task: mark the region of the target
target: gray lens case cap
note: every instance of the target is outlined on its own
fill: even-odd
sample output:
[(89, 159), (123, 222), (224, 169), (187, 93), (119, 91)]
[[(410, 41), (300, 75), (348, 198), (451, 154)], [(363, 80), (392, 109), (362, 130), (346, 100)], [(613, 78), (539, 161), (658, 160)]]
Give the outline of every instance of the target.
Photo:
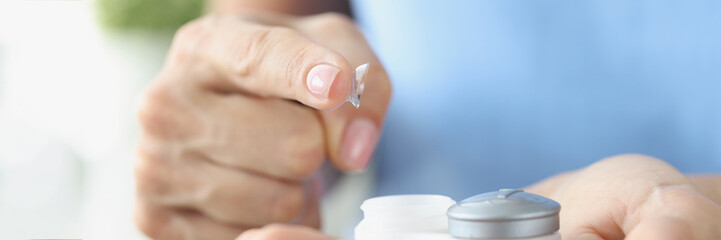
[(520, 189), (500, 189), (502, 190), (477, 195), (459, 202), (449, 208), (447, 212), (449, 227), (449, 232), (453, 237), (464, 239), (525, 238), (552, 234), (559, 230), (559, 221), (560, 203), (536, 194), (528, 193)]

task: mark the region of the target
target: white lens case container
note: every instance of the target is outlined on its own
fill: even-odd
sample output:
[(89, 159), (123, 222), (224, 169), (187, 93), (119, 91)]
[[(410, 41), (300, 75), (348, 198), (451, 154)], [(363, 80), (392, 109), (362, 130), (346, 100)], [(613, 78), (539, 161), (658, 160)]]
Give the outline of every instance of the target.
[(365, 218), (355, 227), (355, 240), (384, 240), (388, 239), (403, 240), (428, 240), (479, 239), (489, 240), (497, 239), (536, 240), (560, 240), (559, 227), (559, 218), (560, 206), (556, 201), (518, 189), (500, 189), (502, 190), (477, 195), (464, 200), (457, 203), (448, 197), (439, 195), (396, 195), (373, 198), (364, 201), (361, 207)]

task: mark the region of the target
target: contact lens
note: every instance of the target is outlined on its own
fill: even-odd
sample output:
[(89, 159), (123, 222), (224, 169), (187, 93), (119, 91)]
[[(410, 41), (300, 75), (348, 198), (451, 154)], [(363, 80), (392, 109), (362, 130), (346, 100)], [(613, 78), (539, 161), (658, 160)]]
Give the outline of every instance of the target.
[(369, 64), (368, 62), (357, 67), (354, 71), (353, 79), (350, 92), (347, 101), (351, 103), (355, 108), (359, 108), (360, 104), (360, 97), (364, 90), (364, 86), (365, 84), (363, 80), (368, 70)]

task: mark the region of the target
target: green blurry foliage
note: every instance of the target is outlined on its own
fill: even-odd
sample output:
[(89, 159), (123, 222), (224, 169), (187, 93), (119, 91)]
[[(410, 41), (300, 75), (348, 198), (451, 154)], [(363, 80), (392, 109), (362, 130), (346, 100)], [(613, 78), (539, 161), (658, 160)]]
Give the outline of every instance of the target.
[(96, 14), (100, 22), (104, 27), (116, 30), (151, 30), (174, 31), (185, 23), (200, 16), (203, 12), (204, 4), (204, 0), (95, 0)]

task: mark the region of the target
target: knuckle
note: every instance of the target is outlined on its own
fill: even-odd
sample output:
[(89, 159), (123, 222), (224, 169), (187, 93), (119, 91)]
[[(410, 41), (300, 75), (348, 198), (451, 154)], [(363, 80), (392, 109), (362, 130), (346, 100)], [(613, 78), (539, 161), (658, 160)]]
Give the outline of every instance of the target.
[(206, 22), (211, 21), (216, 17), (213, 16), (208, 16), (193, 20), (185, 24), (178, 29), (175, 34), (174, 39), (187, 39), (196, 37), (200, 34), (204, 33), (205, 29)]
[(171, 47), (171, 53), (174, 57), (170, 59), (177, 60), (181, 60), (186, 59), (194, 54), (199, 47), (204, 45), (208, 40), (210, 36), (210, 28), (214, 23), (218, 21), (218, 17), (214, 16), (207, 16), (202, 18), (191, 21), (180, 27), (175, 33)]
[(139, 198), (150, 198), (153, 196), (161, 196), (169, 194), (171, 188), (169, 184), (164, 180), (162, 176), (164, 169), (167, 169), (166, 164), (167, 161), (161, 157), (153, 156), (153, 154), (149, 154), (147, 150), (139, 150), (140, 159), (134, 164), (134, 171)]
[(162, 235), (164, 223), (156, 220), (151, 219), (143, 214), (137, 214), (135, 218), (136, 225), (140, 231), (150, 238), (153, 239), (158, 239)]
[(282, 47), (281, 43), (285, 40), (294, 38), (297, 34), (295, 31), (289, 28), (280, 26), (271, 26), (269, 27), (260, 27), (247, 36), (248, 40), (244, 51), (238, 51), (238, 59), (262, 59), (266, 54), (268, 49), (274, 47)]
[[(197, 102), (190, 103), (179, 99), (176, 89), (162, 78), (143, 93), (140, 104), (138, 106), (136, 113), (142, 135), (142, 138), (159, 139), (171, 141), (185, 139), (191, 136), (202, 133), (203, 127), (201, 115), (194, 113), (193, 109), (198, 107), (190, 104), (200, 104)], [(184, 97), (191, 97), (187, 95)]]
[(168, 216), (165, 214), (163, 214), (156, 210), (151, 210), (144, 208), (137, 208), (134, 215), (134, 220), (135, 224), (141, 232), (147, 236), (152, 239), (168, 239), (168, 234), (170, 222)]
[(305, 194), (302, 188), (298, 187), (292, 187), (285, 191), (281, 192), (277, 195), (275, 199), (275, 203), (268, 209), (270, 212), (269, 217), (270, 215), (274, 222), (289, 222), (293, 220), (298, 217), (304, 207), (305, 199)]
[(237, 45), (230, 46), (230, 51), (231, 69), (236, 76), (243, 77), (249, 75), (257, 66), (265, 56), (268, 48), (274, 44), (270, 43), (274, 40), (275, 35), (271, 34), (277, 30), (271, 28), (261, 27), (246, 36), (248, 40), (247, 41), (235, 41)]
[[(302, 58), (292, 57), (288, 56), (297, 56), (299, 53), (304, 54), (303, 48), (299, 49), (298, 46), (303, 46), (301, 37), (296, 30), (281, 26), (261, 27), (254, 26), (258, 28), (245, 37), (247, 41), (235, 41), (239, 44), (230, 47), (230, 55), (231, 68), (235, 76), (242, 77), (246, 77), (252, 74), (254, 70), (261, 68), (263, 64), (278, 64), (285, 66), (286, 72), (295, 73), (293, 64), (300, 64)], [(244, 84), (264, 84), (259, 81), (249, 81)], [(285, 76), (289, 84), (293, 84), (292, 78)], [(286, 56), (270, 56), (268, 55), (280, 53)], [(249, 88), (254, 89), (261, 86), (248, 86)], [(289, 77), (295, 77), (294, 74)]]
[(138, 108), (137, 113), (141, 129), (146, 134), (156, 137), (164, 137), (170, 135), (172, 132), (171, 126), (174, 121), (172, 115), (167, 110), (169, 105), (172, 105), (173, 101), (165, 88), (159, 87), (158, 85), (154, 85), (144, 93), (141, 103)]

